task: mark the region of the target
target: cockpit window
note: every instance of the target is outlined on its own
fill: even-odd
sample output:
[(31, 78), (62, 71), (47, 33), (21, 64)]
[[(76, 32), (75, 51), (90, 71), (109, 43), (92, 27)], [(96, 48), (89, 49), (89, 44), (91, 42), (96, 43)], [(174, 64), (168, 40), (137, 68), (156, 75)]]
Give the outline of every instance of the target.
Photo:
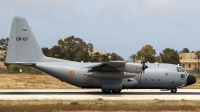
[(181, 74), (181, 79), (184, 79), (185, 78), (185, 74)]
[(177, 72), (184, 72), (184, 69), (180, 67), (177, 67)]
[(188, 76), (188, 73), (185, 71), (186, 76)]

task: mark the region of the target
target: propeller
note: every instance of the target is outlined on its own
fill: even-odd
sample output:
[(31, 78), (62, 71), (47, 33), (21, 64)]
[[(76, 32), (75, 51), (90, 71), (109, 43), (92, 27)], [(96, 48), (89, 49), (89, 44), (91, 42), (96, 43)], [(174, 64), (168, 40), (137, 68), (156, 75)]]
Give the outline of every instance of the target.
[(145, 65), (145, 61), (144, 61), (140, 64), (142, 64), (142, 69), (144, 74), (146, 68), (149, 68), (147, 67), (149, 66)]
[[(146, 68), (148, 68), (147, 64), (146, 66), (145, 63), (145, 59), (144, 57), (142, 63), (141, 61), (142, 66), (142, 70), (144, 74)], [(146, 56), (145, 55), (145, 57), (146, 57)]]

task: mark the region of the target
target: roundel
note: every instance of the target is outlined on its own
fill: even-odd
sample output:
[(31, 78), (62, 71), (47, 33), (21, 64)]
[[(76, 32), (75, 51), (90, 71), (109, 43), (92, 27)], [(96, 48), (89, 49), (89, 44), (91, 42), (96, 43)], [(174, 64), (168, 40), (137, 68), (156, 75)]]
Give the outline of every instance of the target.
[(74, 74), (74, 71), (70, 71), (69, 74), (71, 76), (75, 75)]

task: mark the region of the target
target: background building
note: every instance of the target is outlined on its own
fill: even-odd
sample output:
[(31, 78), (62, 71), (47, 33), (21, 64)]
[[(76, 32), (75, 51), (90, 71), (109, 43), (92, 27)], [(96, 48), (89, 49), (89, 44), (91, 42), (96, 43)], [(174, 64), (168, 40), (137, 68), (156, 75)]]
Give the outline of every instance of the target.
[(181, 65), (185, 70), (190, 71), (195, 70), (193, 69), (198, 68), (198, 59), (195, 53), (179, 53), (180, 61)]

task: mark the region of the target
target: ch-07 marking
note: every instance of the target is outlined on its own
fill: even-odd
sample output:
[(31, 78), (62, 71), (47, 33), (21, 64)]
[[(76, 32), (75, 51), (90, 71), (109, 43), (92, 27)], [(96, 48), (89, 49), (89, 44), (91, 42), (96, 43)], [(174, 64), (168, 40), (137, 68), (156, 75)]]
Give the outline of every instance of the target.
[(28, 37), (22, 37), (24, 38), (20, 37), (16, 37), (16, 41), (22, 41), (20, 40), (27, 41), (28, 39)]

